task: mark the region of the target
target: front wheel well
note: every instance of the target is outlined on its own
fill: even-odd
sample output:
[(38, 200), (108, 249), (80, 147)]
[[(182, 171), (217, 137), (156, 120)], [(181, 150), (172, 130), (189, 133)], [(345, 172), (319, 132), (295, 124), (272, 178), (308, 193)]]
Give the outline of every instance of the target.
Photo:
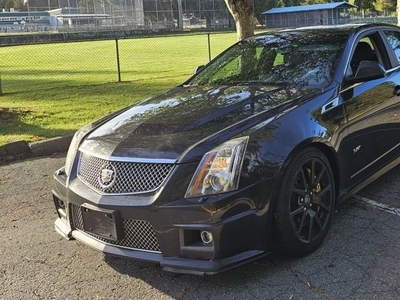
[(314, 147), (321, 151), (325, 156), (328, 160), (334, 177), (335, 189), (335, 193), (337, 198), (339, 195), (339, 169), (337, 159), (335, 154), (333, 150), (328, 147), (327, 145), (320, 143), (314, 143), (310, 145), (310, 147)]
[(336, 196), (336, 188), (335, 177), (331, 166), (332, 162), (328, 159), (335, 159), (326, 148), (314, 145), (297, 149), (285, 163), (280, 186), (277, 191), (276, 200), (274, 204), (274, 213), (273, 234), (274, 244), (282, 251), (287, 254), (295, 256), (304, 255), (316, 250), (322, 243), (326, 236), (329, 230), (333, 216)]
[(284, 164), (283, 165), (285, 169), (289, 163), (290, 165), (290, 162), (298, 153), (303, 151), (307, 148), (314, 148), (320, 151), (327, 159), (329, 163), (334, 177), (335, 187), (335, 191), (336, 197), (338, 197), (340, 188), (339, 182), (339, 168), (337, 158), (335, 152), (328, 145), (318, 142), (315, 142), (295, 148), (289, 155)]

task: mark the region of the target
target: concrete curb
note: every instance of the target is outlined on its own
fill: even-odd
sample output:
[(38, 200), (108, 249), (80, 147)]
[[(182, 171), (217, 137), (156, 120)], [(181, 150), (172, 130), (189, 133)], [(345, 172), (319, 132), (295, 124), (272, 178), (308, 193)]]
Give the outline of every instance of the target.
[(58, 153), (66, 153), (73, 136), (72, 134), (65, 136), (52, 138), (47, 140), (36, 142), (30, 143), (30, 144), (25, 141), (18, 141), (10, 143), (0, 147), (0, 162), (6, 162), (30, 157), (34, 157), (47, 156)]

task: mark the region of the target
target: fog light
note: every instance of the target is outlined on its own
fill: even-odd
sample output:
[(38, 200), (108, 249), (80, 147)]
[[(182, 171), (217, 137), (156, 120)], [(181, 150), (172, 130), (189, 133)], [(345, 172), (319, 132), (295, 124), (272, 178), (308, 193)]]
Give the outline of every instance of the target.
[(65, 202), (53, 195), (53, 198), (54, 202), (59, 218), (67, 220), (66, 209), (66, 202)]
[(207, 231), (201, 231), (200, 236), (203, 243), (207, 244), (211, 244), (213, 241), (213, 237), (211, 232)]
[(64, 211), (65, 209), (65, 205), (64, 201), (63, 201), (59, 199), (57, 200), (59, 208), (63, 209)]

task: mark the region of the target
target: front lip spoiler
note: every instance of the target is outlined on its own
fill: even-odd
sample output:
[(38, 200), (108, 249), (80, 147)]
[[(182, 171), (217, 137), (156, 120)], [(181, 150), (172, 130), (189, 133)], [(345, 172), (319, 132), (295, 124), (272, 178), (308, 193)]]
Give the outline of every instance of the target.
[(159, 263), (163, 268), (163, 270), (171, 272), (178, 273), (200, 275), (213, 275), (230, 269), (235, 268), (241, 265), (268, 255), (271, 253), (259, 250), (251, 250), (249, 251), (243, 252), (236, 255), (218, 260), (202, 260), (179, 258), (165, 258)]
[(71, 229), (61, 218), (57, 218), (55, 222), (54, 223), (56, 232), (60, 234), (60, 235), (68, 240), (70, 240), (72, 239), (71, 232), (72, 234)]
[(62, 226), (63, 222), (59, 218), (55, 223), (56, 230), (67, 239), (75, 238), (77, 240), (89, 246), (106, 254), (150, 262), (157, 263), (166, 271), (185, 274), (205, 275), (213, 275), (244, 264), (270, 254), (271, 253), (260, 250), (252, 250), (240, 253), (236, 255), (218, 260), (206, 260), (172, 257), (163, 257), (161, 253), (155, 252), (136, 250), (114, 246), (100, 241), (91, 237), (84, 233), (77, 230), (70, 232), (67, 225)]

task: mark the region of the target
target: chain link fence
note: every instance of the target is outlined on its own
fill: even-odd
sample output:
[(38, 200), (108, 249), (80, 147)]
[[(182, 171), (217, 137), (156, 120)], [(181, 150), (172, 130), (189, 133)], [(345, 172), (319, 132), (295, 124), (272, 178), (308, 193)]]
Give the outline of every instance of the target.
[(24, 1), (25, 5), (20, 11), (13, 8), (0, 10), (0, 32), (22, 32), (53, 31), (64, 32), (74, 30), (101, 30), (120, 27), (141, 30), (188, 30), (204, 28), (211, 30), (233, 29), (234, 23), (224, 1), (212, 0), (31, 0)]
[(236, 32), (226, 32), (222, 33), (213, 33), (185, 34), (164, 36), (106, 40), (24, 45), (0, 47), (0, 72), (2, 93), (9, 93), (67, 86), (74, 86), (125, 81), (139, 82), (144, 81), (173, 86), (183, 82), (192, 74), (194, 68), (207, 62), (236, 41)]

